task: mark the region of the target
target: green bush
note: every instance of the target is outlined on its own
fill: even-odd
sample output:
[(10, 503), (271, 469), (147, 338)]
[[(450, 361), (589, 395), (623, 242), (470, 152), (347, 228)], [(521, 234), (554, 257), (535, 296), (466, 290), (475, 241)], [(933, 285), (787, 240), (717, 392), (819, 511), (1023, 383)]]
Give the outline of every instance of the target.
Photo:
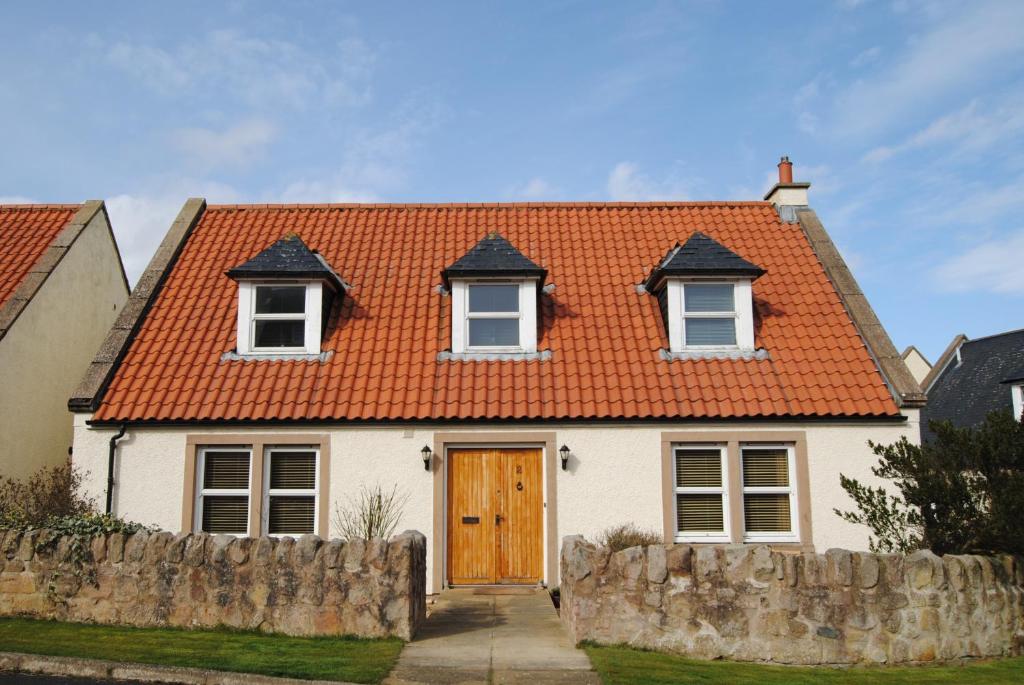
[(1024, 426), (1007, 411), (991, 412), (977, 428), (957, 428), (948, 422), (932, 422), (935, 439), (918, 446), (904, 439), (886, 446), (869, 443), (880, 461), (871, 471), (878, 477), (889, 480), (898, 492), (898, 496), (890, 494), (884, 487), (870, 487), (841, 474), (841, 485), (854, 501), (857, 511), (834, 511), (847, 521), (868, 526), (873, 534), (870, 544), (872, 551), (905, 552), (927, 547), (937, 554), (984, 553), (1001, 552), (1024, 555), (1024, 437)]

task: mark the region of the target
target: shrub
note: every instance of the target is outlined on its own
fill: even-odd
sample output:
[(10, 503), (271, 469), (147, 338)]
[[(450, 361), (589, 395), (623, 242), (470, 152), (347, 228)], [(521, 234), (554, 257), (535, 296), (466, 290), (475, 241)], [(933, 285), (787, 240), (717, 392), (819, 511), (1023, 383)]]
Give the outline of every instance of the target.
[(409, 494), (399, 494), (397, 484), (389, 491), (385, 491), (380, 484), (370, 487), (362, 486), (356, 499), (347, 503), (338, 503), (335, 507), (333, 521), (338, 534), (344, 539), (364, 538), (368, 539), (376, 537), (387, 539), (391, 537), (399, 523)]
[(93, 512), (94, 502), (79, 493), (84, 474), (73, 466), (69, 458), (65, 463), (55, 466), (41, 468), (24, 481), (3, 477), (0, 481), (0, 526), (7, 528), (41, 528), (52, 518), (73, 517)]
[(605, 529), (600, 535), (597, 541), (600, 546), (606, 547), (615, 552), (637, 546), (646, 546), (659, 544), (663, 541), (661, 536), (653, 531), (642, 529), (633, 523), (627, 523)]
[(866, 486), (841, 474), (841, 485), (854, 501), (857, 511), (834, 511), (847, 521), (868, 526), (872, 534), (870, 546), (873, 551), (904, 552), (926, 547), (937, 554), (1002, 552), (1024, 554), (1024, 469), (1024, 426), (1007, 411), (990, 412), (982, 424), (974, 428), (957, 428), (948, 422), (932, 422), (935, 439), (918, 446), (904, 439), (886, 446), (869, 443), (880, 460), (871, 472), (890, 481), (900, 495), (894, 496), (881, 487)]

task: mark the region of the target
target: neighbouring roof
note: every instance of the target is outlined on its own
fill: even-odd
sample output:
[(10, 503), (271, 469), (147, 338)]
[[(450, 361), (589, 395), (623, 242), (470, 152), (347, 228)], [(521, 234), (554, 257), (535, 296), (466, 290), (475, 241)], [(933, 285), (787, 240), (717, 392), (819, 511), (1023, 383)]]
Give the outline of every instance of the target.
[(701, 232), (695, 232), (681, 245), (677, 243), (666, 255), (648, 279), (647, 283), (648, 289), (654, 289), (664, 277), (675, 276), (745, 276), (755, 279), (764, 274), (764, 269), (744, 259), (731, 250)]
[[(771, 204), (762, 202), (504, 204), (482, 205), (400, 205), (208, 206), (178, 234), (183, 243), (140, 326), (132, 335), (92, 418), (100, 422), (161, 420), (192, 421), (305, 420), (356, 421), (818, 417), (900, 416), (893, 396), (800, 224), (783, 222)], [(767, 358), (664, 360), (659, 353), (668, 344), (655, 298), (637, 289), (668, 248), (698, 231), (766, 269), (754, 285), (756, 346), (767, 350)], [(351, 280), (349, 294), (329, 316), (321, 360), (226, 361), (223, 354), (235, 347), (237, 286), (224, 274), (287, 232), (294, 232)], [(450, 297), (437, 287), (439, 271), (463, 257), (485, 236), (499, 231), (538, 268), (548, 270), (558, 288), (541, 296), (539, 347), (550, 354), (532, 361), (443, 361), (439, 354), (450, 347)]]
[(0, 307), (3, 307), (37, 264), (51, 245), (82, 205), (76, 204), (54, 205), (0, 205)]
[(528, 258), (498, 232), (491, 232), (453, 263), (442, 271), (442, 276), (447, 286), (452, 278), (486, 277), (490, 276), (511, 277), (515, 276), (526, 277), (535, 277), (543, 281), (547, 272)]
[(259, 278), (304, 278), (323, 279), (333, 284), (335, 288), (341, 290), (344, 284), (343, 280), (327, 263), (321, 255), (309, 249), (298, 235), (289, 234), (275, 242), (255, 256), (225, 273), (232, 279)]
[(1008, 374), (1000, 383), (1015, 383), (1019, 381), (1024, 381), (1024, 366), (1023, 366)]
[(991, 410), (1012, 409), (1012, 398), (1007, 382), (1024, 376), (1024, 329), (972, 340), (963, 339), (959, 346), (959, 364), (955, 357), (956, 349), (928, 388), (928, 402), (922, 413), (922, 434), (927, 437), (933, 435), (927, 427), (928, 420), (949, 420), (958, 426), (965, 427), (979, 424)]

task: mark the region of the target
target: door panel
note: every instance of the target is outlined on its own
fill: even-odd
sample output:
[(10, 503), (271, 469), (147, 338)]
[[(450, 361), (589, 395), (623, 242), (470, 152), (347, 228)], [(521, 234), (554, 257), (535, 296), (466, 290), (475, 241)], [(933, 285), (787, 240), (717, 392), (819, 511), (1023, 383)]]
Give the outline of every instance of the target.
[(536, 584), (542, 579), (543, 553), (543, 475), (541, 450), (536, 448), (507, 448), (503, 449), (452, 449), (447, 452), (448, 483), (447, 534), (448, 582), (452, 585), (505, 583), (516, 584)]
[(495, 582), (494, 545), (494, 515), (493, 498), (489, 494), (493, 490), (492, 473), (492, 456), (490, 450), (449, 450), (448, 545), (449, 583), (454, 584), (490, 584)]
[(537, 584), (541, 579), (541, 568), (543, 561), (543, 486), (541, 478), (541, 455), (538, 449), (504, 449), (498, 455), (498, 494), (500, 522), (497, 556), (498, 566), (496, 574), (499, 582), (518, 584)]

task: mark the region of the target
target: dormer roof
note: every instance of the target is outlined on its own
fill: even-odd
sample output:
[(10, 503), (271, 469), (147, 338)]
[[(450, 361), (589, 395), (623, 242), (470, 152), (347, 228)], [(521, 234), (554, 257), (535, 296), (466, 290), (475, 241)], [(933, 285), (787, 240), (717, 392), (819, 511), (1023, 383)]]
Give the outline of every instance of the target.
[(644, 284), (648, 291), (655, 291), (666, 277), (713, 276), (747, 277), (754, 280), (764, 274), (765, 270), (741, 257), (731, 250), (701, 232), (694, 232), (683, 245), (677, 243), (666, 255), (661, 262), (652, 272)]
[(539, 278), (542, 284), (548, 272), (528, 258), (506, 239), (497, 232), (490, 232), (452, 265), (441, 271), (445, 286), (449, 287), (451, 278), (498, 277), (514, 277)]
[(290, 233), (277, 241), (252, 258), (226, 272), (228, 276), (236, 280), (264, 278), (280, 278), (321, 279), (331, 284), (339, 291), (344, 289), (345, 283), (337, 273), (320, 254), (310, 249), (296, 233)]

